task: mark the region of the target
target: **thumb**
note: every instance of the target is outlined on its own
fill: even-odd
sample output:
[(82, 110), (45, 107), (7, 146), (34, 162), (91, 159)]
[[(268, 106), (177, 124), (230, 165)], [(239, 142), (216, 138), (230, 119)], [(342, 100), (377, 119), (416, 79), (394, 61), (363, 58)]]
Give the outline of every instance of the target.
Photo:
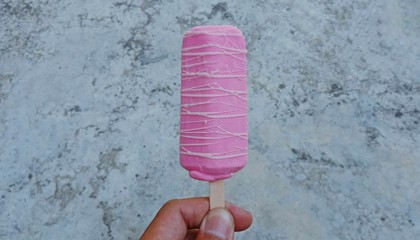
[(198, 234), (196, 240), (233, 240), (234, 230), (234, 221), (232, 216), (229, 211), (224, 208), (218, 208), (211, 210), (203, 220), (200, 226)]

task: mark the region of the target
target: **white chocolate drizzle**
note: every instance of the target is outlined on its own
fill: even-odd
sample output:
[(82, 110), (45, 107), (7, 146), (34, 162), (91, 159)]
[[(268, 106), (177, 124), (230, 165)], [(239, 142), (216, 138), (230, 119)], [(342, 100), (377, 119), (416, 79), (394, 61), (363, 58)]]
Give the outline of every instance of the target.
[(217, 160), (222, 160), (242, 158), (247, 154), (247, 142), (248, 136), (247, 127), (247, 118), (246, 65), (246, 49), (234, 43), (233, 38), (244, 37), (240, 34), (218, 31), (203, 31), (195, 30), (187, 33), (183, 39), (198, 37), (202, 38), (209, 35), (208, 42), (203, 41), (197, 45), (193, 45), (194, 41), (190, 41), (187, 47), (182, 48), (182, 60), (181, 75), (182, 79), (181, 100), (181, 125), (180, 136), (181, 140), (180, 149), (181, 156)]

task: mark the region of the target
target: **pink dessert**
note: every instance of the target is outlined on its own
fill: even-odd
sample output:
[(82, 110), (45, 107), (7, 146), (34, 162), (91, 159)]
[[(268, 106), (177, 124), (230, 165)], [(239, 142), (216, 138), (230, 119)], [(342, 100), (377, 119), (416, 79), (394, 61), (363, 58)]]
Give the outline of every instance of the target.
[(180, 154), (180, 161), (182, 166), (189, 171), (191, 177), (198, 180), (213, 181), (228, 178), (241, 169), (246, 165), (247, 157), (248, 129), (246, 63), (246, 48), (244, 38), (240, 30), (232, 26), (199, 26), (191, 29), (185, 34), (182, 47), (181, 88)]

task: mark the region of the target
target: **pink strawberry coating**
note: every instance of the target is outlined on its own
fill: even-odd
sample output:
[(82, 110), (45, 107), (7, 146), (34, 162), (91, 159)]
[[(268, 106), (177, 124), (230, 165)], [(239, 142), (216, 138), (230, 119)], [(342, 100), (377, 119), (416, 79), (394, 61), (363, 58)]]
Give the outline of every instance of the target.
[(182, 166), (189, 171), (191, 177), (199, 180), (212, 181), (228, 178), (241, 169), (246, 165), (247, 155), (248, 127), (246, 69), (246, 51), (244, 38), (240, 30), (231, 26), (200, 26), (193, 28), (185, 34), (182, 47), (181, 96), (180, 150), (180, 161)]

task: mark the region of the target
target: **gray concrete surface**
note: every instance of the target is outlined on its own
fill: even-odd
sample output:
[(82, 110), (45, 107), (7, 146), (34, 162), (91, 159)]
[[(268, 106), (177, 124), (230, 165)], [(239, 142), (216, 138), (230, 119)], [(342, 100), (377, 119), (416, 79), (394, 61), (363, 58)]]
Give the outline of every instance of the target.
[(227, 199), (252, 211), (255, 219), (252, 229), (237, 235), (237, 239), (280, 239), (284, 240), (417, 239), (420, 231), (420, 2), (407, 0), (337, 1), (149, 1), (103, 0), (81, 1), (52, 1), (2, 0), (0, 4), (0, 239), (137, 239), (162, 204), (169, 199), (206, 195), (207, 183), (192, 181), (178, 163), (180, 52), (182, 35), (190, 27), (209, 24), (232, 24), (241, 29), (246, 37), (249, 53), (248, 58), (250, 146), (248, 167), (226, 182)]

